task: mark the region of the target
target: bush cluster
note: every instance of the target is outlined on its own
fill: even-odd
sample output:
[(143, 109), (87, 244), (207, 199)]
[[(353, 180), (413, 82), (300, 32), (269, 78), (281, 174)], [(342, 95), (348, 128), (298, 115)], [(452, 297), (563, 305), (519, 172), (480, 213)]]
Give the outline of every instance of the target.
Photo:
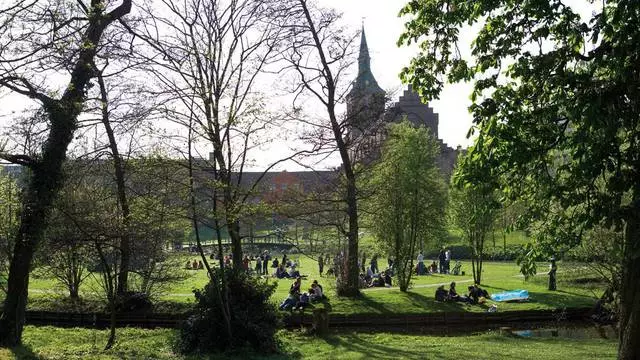
[[(270, 353), (277, 351), (278, 347), (275, 335), (280, 323), (276, 307), (269, 300), (277, 285), (273, 283), (266, 283), (231, 269), (223, 271), (217, 270), (212, 280), (202, 289), (195, 290), (196, 304), (193, 313), (182, 327), (178, 341), (178, 349), (183, 353), (205, 353), (220, 352), (249, 346), (262, 353), (266, 352)], [(230, 312), (231, 335), (227, 330), (220, 302), (221, 279), (224, 275), (228, 288), (228, 304)]]

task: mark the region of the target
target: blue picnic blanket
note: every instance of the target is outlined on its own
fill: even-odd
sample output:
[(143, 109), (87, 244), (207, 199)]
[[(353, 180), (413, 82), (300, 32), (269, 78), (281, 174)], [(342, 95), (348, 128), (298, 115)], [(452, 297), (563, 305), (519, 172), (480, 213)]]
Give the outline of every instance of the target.
[(529, 295), (527, 290), (514, 290), (491, 295), (491, 300), (499, 302), (514, 301), (525, 301), (529, 299)]

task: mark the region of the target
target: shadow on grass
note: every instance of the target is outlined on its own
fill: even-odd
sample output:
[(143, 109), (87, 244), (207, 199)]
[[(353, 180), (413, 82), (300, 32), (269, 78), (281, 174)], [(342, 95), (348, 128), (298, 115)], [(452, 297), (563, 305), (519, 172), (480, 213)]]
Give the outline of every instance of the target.
[(359, 306), (365, 309), (369, 310), (369, 312), (378, 313), (383, 314), (392, 312), (392, 309), (387, 307), (382, 303), (377, 301), (370, 297), (362, 293), (357, 297), (353, 299), (359, 302)]
[(30, 346), (21, 345), (10, 349), (13, 354), (16, 360), (25, 360), (40, 359), (32, 350)]
[[(399, 358), (420, 359), (425, 357), (425, 348), (413, 347), (407, 346), (406, 349), (397, 349), (399, 348), (386, 345), (382, 341), (378, 343), (364, 338), (359, 333), (344, 333), (338, 336), (336, 335), (329, 335), (324, 337), (323, 340), (334, 348), (341, 352), (356, 352), (358, 356), (354, 354), (354, 358), (370, 359), (387, 358)], [(429, 356), (435, 358), (440, 358), (440, 352), (429, 351)]]
[(530, 298), (529, 302), (543, 304), (552, 307), (573, 307), (586, 306), (584, 307), (592, 306), (596, 300), (592, 297), (580, 294), (556, 291), (557, 292), (529, 292)]
[(435, 294), (433, 298), (432, 297), (428, 297), (419, 293), (412, 292), (408, 292), (405, 294), (410, 301), (411, 301), (412, 305), (428, 311), (453, 311), (457, 312), (465, 310), (463, 302), (439, 302), (435, 300)]

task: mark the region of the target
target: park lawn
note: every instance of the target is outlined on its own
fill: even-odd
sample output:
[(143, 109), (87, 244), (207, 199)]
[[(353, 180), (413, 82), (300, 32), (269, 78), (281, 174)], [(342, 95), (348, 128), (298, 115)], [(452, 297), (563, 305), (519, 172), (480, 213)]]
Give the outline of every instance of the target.
[(377, 333), (342, 331), (335, 331), (324, 337), (305, 336), (298, 332), (280, 331), (278, 336), (283, 346), (281, 354), (266, 356), (247, 351), (214, 356), (186, 356), (175, 353), (172, 346), (177, 335), (177, 330), (165, 329), (150, 330), (127, 328), (118, 329), (118, 340), (114, 348), (108, 351), (102, 350), (107, 338), (107, 330), (26, 326), (22, 346), (13, 350), (0, 349), (0, 360), (27, 359), (101, 359), (177, 359), (192, 360), (205, 358), (214, 359), (436, 359), (444, 360), (475, 359), (528, 359), (545, 360), (574, 358), (579, 359), (615, 359), (617, 347), (617, 340), (609, 339), (516, 338), (491, 332), (475, 335), (444, 337), (398, 333)]
[[(412, 287), (407, 293), (400, 292), (398, 288), (374, 288), (362, 290), (362, 296), (354, 299), (338, 298), (335, 292), (335, 278), (319, 276), (316, 261), (303, 255), (290, 255), (300, 263), (299, 270), (308, 277), (302, 283), (303, 290), (309, 287), (313, 279), (317, 279), (323, 287), (330, 300), (328, 305), (333, 314), (379, 314), (436, 312), (451, 311), (485, 311), (493, 302), (489, 301), (483, 306), (472, 306), (459, 303), (439, 303), (434, 300), (434, 294), (436, 287), (443, 283), (447, 289), (451, 281), (457, 282), (458, 293), (465, 293), (468, 285), (472, 284), (471, 265), (469, 261), (463, 261), (462, 270), (466, 272), (466, 276), (442, 275), (413, 276)], [(569, 307), (588, 307), (593, 305), (602, 292), (601, 285), (590, 286), (575, 284), (565, 280), (563, 276), (570, 278), (575, 276), (576, 270), (582, 271), (581, 265), (560, 263), (558, 275), (559, 291), (550, 291), (546, 289), (546, 276), (542, 275), (525, 282), (514, 262), (485, 262), (484, 266), (482, 286), (492, 294), (508, 290), (525, 289), (529, 291), (531, 300), (526, 303), (497, 303), (499, 311), (545, 309), (555, 309)], [(166, 294), (159, 299), (166, 303), (176, 304), (175, 308), (184, 309), (194, 303), (193, 289), (204, 287), (208, 280), (206, 271), (189, 271), (190, 277), (181, 283), (172, 285)], [(30, 308), (46, 308), (46, 301), (53, 301), (50, 292), (54, 287), (54, 280), (37, 278), (30, 282)], [(275, 303), (279, 303), (287, 296), (292, 280), (267, 278), (262, 281), (277, 282), (277, 288), (271, 300)], [(83, 295), (96, 290), (97, 284), (93, 279), (84, 286)], [(383, 269), (387, 259), (379, 259), (379, 266)], [(197, 257), (191, 255), (184, 258), (192, 260)]]

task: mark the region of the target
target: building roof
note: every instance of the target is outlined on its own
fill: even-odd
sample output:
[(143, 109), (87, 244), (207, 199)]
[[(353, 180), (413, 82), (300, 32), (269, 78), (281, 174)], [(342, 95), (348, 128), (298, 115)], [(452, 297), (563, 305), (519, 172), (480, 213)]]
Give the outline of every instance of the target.
[(367, 44), (364, 25), (361, 32), (361, 40), (358, 61), (358, 75), (349, 94), (351, 96), (364, 93), (378, 93), (385, 94), (385, 92), (378, 84), (371, 70), (370, 60), (371, 60)]

